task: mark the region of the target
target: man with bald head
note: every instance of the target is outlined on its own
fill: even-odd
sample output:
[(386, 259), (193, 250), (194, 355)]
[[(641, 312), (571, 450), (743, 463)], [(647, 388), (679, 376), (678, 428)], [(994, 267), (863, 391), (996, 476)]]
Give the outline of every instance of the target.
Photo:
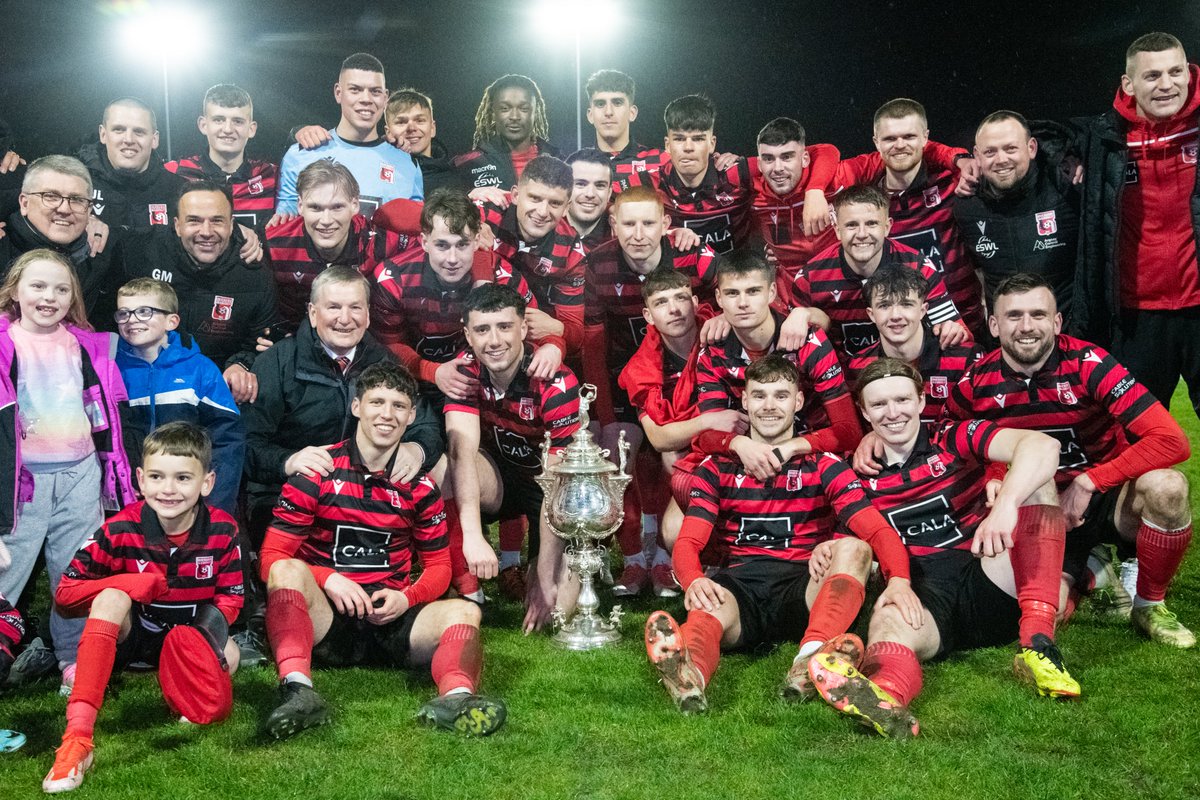
[(127, 97), (112, 101), (105, 109), (99, 128), (99, 143), (84, 146), (79, 152), (79, 157), (91, 173), (93, 210), (95, 216), (112, 227), (143, 231), (157, 225), (168, 226), (173, 216), (172, 201), (186, 179), (164, 170), (162, 161), (155, 153), (159, 140), (155, 114), (149, 106), (137, 98)]

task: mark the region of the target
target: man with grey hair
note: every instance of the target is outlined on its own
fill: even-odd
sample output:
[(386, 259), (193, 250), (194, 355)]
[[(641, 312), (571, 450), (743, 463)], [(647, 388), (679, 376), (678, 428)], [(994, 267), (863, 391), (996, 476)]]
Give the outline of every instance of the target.
[(162, 160), (155, 155), (159, 140), (155, 114), (149, 106), (137, 98), (125, 97), (113, 101), (105, 108), (99, 128), (99, 143), (86, 145), (79, 150), (79, 158), (91, 172), (93, 185), (92, 196), (94, 215), (112, 227), (143, 231), (157, 225), (169, 226), (174, 215), (173, 201), (186, 179), (164, 169)]
[(88, 230), (93, 183), (87, 167), (73, 156), (51, 155), (36, 160), (26, 169), (18, 199), (18, 207), (5, 221), (5, 236), (0, 241), (0, 277), (7, 273), (8, 266), (25, 252), (38, 248), (47, 248), (63, 254), (72, 262), (80, 280), (89, 318), (96, 319), (111, 311), (117, 281), (109, 280), (112, 247), (94, 253)]
[[(384, 361), (395, 362), (394, 356), (368, 333), (370, 284), (356, 268), (335, 265), (318, 274), (312, 284), (307, 314), (294, 335), (278, 342), (257, 357), (252, 368), (258, 382), (257, 398), (240, 405), (247, 436), (246, 487), (247, 536), (255, 549), (260, 545), (283, 485), (293, 474), (328, 475), (334, 467), (327, 445), (353, 437), (356, 421), (350, 410), (358, 376), (369, 366)], [(421, 401), (396, 453), (391, 470), (392, 481), (407, 482), (433, 467), (445, 450), (437, 420), (426, 402)], [(246, 644), (252, 644), (261, 652), (261, 644), (238, 635), (243, 657), (256, 661), (263, 656), (249, 653)], [(258, 575), (244, 559), (248, 579)], [(247, 608), (255, 606), (255, 592), (249, 591)], [(249, 630), (261, 635), (261, 628), (251, 619)]]

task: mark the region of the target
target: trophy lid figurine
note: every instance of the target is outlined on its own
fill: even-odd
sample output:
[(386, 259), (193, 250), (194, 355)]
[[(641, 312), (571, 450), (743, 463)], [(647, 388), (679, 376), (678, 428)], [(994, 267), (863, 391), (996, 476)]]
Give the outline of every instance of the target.
[(594, 649), (619, 640), (618, 624), (622, 612), (620, 606), (615, 606), (607, 620), (595, 614), (599, 604), (592, 579), (607, 557), (607, 547), (597, 544), (618, 529), (624, 518), (623, 495), (631, 479), (626, 467), (629, 446), (622, 431), (618, 441), (619, 467), (607, 459), (609, 452), (596, 445), (589, 430), (588, 408), (596, 396), (596, 386), (585, 383), (580, 390), (580, 425), (558, 464), (550, 465), (550, 432), (546, 433), (542, 449), (542, 472), (536, 479), (544, 490), (546, 523), (554, 534), (566, 542), (565, 560), (569, 570), (579, 577), (581, 586), (575, 614), (567, 621), (561, 609), (554, 609), (554, 619), (558, 629), (553, 641), (569, 649), (580, 650)]

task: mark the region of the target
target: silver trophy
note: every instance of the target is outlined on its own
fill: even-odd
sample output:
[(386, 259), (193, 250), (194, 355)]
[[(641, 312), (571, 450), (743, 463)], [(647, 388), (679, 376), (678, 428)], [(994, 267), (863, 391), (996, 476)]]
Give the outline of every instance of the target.
[(632, 477), (625, 472), (629, 445), (622, 430), (618, 443), (619, 467), (607, 460), (609, 452), (596, 445), (588, 428), (590, 420), (587, 411), (596, 394), (595, 386), (585, 383), (580, 390), (580, 424), (560, 463), (550, 465), (551, 434), (547, 431), (542, 448), (542, 473), (536, 479), (543, 489), (545, 522), (553, 533), (566, 542), (565, 559), (568, 569), (578, 576), (581, 585), (575, 614), (568, 621), (560, 608), (554, 608), (554, 621), (558, 630), (552, 640), (569, 650), (591, 650), (620, 640), (618, 625), (622, 611), (620, 606), (614, 607), (607, 620), (596, 614), (599, 603), (592, 578), (607, 558), (607, 548), (597, 543), (618, 529), (624, 518), (623, 495)]

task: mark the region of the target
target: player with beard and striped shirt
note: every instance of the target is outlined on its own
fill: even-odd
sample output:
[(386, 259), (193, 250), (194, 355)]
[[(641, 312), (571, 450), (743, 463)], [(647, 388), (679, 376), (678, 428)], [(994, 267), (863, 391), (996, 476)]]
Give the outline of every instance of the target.
[(1083, 557), (1097, 542), (1120, 542), (1136, 546), (1138, 565), (1137, 593), (1133, 600), (1132, 621), (1135, 628), (1155, 641), (1187, 648), (1195, 645), (1195, 637), (1162, 603), (1192, 537), (1192, 524), (1186, 476), (1171, 467), (1189, 458), (1189, 440), (1165, 408), (1109, 353), (1090, 343), (1062, 334), (1052, 287), (1040, 276), (1019, 273), (999, 283), (989, 327), (1001, 346), (977, 362), (965, 378), (952, 388), (944, 410), (950, 419), (990, 419), (1008, 427), (1029, 428), (1048, 433), (1060, 442), (1058, 484), (1070, 534), (1066, 570), (1078, 579), (1083, 575)]
[(503, 554), (501, 563), (484, 536), (483, 515), (504, 520), (525, 515), (532, 533), (529, 550), (531, 567), (536, 563), (536, 580), (527, 582), (525, 632), (544, 626), (560, 593), (563, 544), (542, 523), (542, 489), (533, 479), (542, 469), (540, 449), (545, 432), (550, 432), (555, 456), (564, 449), (579, 426), (579, 388), (573, 372), (562, 366), (548, 379), (531, 376), (529, 370), (535, 351), (524, 341), (528, 331), (523, 300), (509, 287), (487, 283), (472, 290), (464, 304), (463, 325), (470, 352), (466, 364), (458, 368), (476, 388), (463, 399), (448, 399), (444, 408), (449, 457), (447, 491), (457, 501), (463, 533), (463, 553), (471, 573), (480, 579), (495, 577), (501, 569), (519, 568), (520, 550)]
[(929, 257), (935, 269), (942, 273), (950, 295), (972, 334), (979, 341), (985, 330), (981, 286), (952, 212), (953, 195), (961, 173), (958, 159), (968, 159), (966, 151), (929, 143), (927, 117), (921, 103), (905, 98), (888, 101), (875, 112), (873, 136), (877, 151), (841, 161), (834, 186), (841, 188), (863, 183), (875, 185), (889, 197), (893, 238)]
[[(393, 481), (390, 475), (404, 429), (415, 419), (416, 381), (401, 367), (382, 363), (369, 366), (359, 377), (351, 410), (359, 422), (353, 437), (327, 449), (333, 465), (326, 473), (305, 469), (287, 480), (262, 548), (260, 571), (268, 586), (267, 629), (281, 682), (280, 702), (265, 721), (266, 732), (277, 740), (329, 721), (328, 705), (314, 690), (311, 669), (314, 658), (334, 666), (381, 663), (412, 668), (429, 665), (440, 695), (418, 711), (418, 721), (469, 735), (488, 735), (503, 725), (507, 711), (501, 701), (477, 694), (482, 666), (479, 607), (461, 599), (438, 600), (449, 584), (450, 572), (443, 502), (431, 477), (422, 474), (407, 482)], [(421, 574), (413, 581), (413, 554), (421, 560)]]
[[(866, 499), (860, 482), (846, 464), (830, 454), (780, 455), (781, 468), (766, 480), (759, 480), (735, 457), (724, 455), (704, 459), (695, 472), (687, 518), (673, 554), (674, 569), (685, 594), (686, 622), (681, 627), (665, 610), (652, 613), (645, 626), (646, 652), (679, 709), (688, 714), (707, 710), (706, 687), (716, 670), (721, 650), (747, 649), (772, 641), (800, 641), (799, 652), (784, 684), (784, 696), (803, 697), (811, 692), (805, 679), (808, 658), (823, 648), (839, 649), (861, 606), (872, 559), (877, 558), (887, 583), (878, 604), (895, 604), (913, 625), (919, 624), (919, 602), (909, 587), (907, 555), (898, 536)], [(750, 420), (750, 437), (777, 452), (791, 439), (793, 422), (802, 399), (798, 369), (780, 353), (761, 358), (748, 368), (742, 405)], [(730, 561), (711, 578), (705, 576), (699, 554), (713, 535), (727, 543)], [(826, 542), (832, 561), (819, 580), (812, 580), (808, 563), (814, 548)], [(855, 534), (833, 539), (835, 532)]]
[[(1060, 569), (1067, 531), (1053, 482), (1056, 441), (1036, 431), (1007, 428), (985, 420), (962, 421), (934, 429), (921, 424), (923, 378), (907, 362), (883, 358), (866, 367), (856, 388), (861, 411), (884, 446), (884, 464), (879, 473), (863, 479), (865, 493), (899, 533), (908, 551), (913, 590), (920, 599), (919, 625), (887, 603), (877, 605), (870, 621), (867, 649), (857, 661), (821, 653), (808, 661), (809, 676), (823, 698), (840, 711), (889, 736), (904, 738), (917, 735), (920, 727), (908, 708), (922, 687), (921, 663), (959, 650), (1003, 644), (1017, 638), (1020, 642), (1013, 664), (1014, 673), (1044, 696), (1069, 699), (1080, 695), (1079, 684), (1067, 673), (1054, 639), (1057, 616), (1066, 603), (1067, 586)], [(1000, 488), (989, 499), (984, 466), (987, 462), (1005, 463), (1009, 470)], [(831, 554), (819, 547), (811, 557), (813, 575), (828, 574)]]
[(815, 256), (795, 278), (792, 295), (796, 306), (815, 308), (812, 318), (825, 329), (837, 352), (852, 356), (878, 340), (878, 333), (868, 314), (862, 286), (880, 266), (901, 265), (920, 272), (927, 284), (928, 319), (944, 346), (956, 345), (971, 338), (939, 273), (928, 257), (888, 237), (892, 228), (887, 198), (874, 186), (858, 185), (839, 193), (835, 199), (836, 229), (840, 242)]
[(165, 169), (189, 180), (205, 179), (228, 186), (232, 195), (235, 221), (253, 229), (261, 235), (274, 210), (278, 168), (273, 162), (247, 158), (246, 151), (248, 143), (256, 134), (257, 124), (253, 117), (253, 104), (250, 96), (243, 88), (230, 84), (219, 84), (207, 89), (202, 104), (202, 113), (197, 123), (208, 144), (208, 152), (164, 163)]
[(983, 354), (983, 350), (972, 343), (943, 347), (927, 320), (927, 301), (928, 282), (919, 272), (903, 266), (891, 265), (879, 268), (863, 285), (863, 296), (867, 303), (867, 313), (879, 332), (879, 340), (852, 358), (846, 366), (847, 381), (853, 386), (867, 366), (882, 357), (895, 358), (909, 363), (923, 375), (925, 405), (920, 417), (924, 423), (932, 423), (937, 421), (950, 390)]
[(370, 276), (376, 266), (405, 248), (409, 242), (409, 235), (377, 228), (359, 212), (359, 184), (347, 167), (332, 160), (319, 160), (303, 168), (295, 182), (299, 216), (268, 229), (265, 243), (274, 272), (279, 312), (287, 327), (276, 334), (292, 333), (306, 315), (312, 282), (319, 273), (332, 266), (348, 266)]

